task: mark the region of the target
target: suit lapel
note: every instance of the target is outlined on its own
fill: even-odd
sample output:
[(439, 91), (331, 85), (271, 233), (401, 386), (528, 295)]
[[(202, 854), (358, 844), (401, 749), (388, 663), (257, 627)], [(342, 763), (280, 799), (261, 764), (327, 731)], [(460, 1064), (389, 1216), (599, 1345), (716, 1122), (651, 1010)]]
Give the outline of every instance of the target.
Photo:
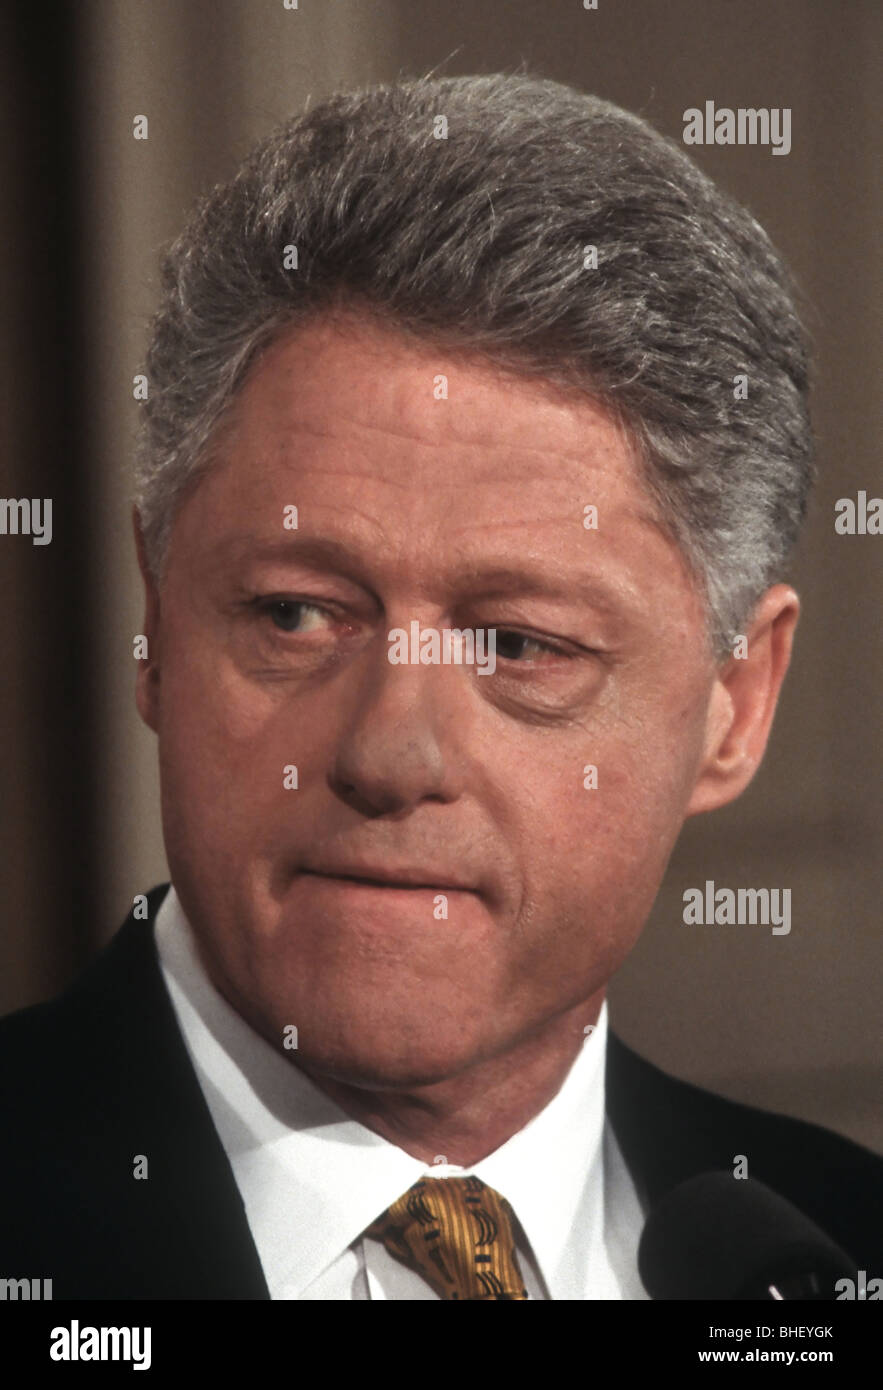
[(714, 1097), (669, 1076), (631, 1050), (609, 1030), (606, 1070), (606, 1104), (608, 1117), (642, 1203), (651, 1205), (684, 1180), (705, 1170), (728, 1166), (727, 1142), (720, 1130)]
[[(107, 1212), (114, 1213), (112, 1237), (97, 1244), (110, 1251), (115, 1287), (93, 1297), (267, 1299), (269, 1295), (238, 1189), (191, 1063), (163, 979), (154, 940), (153, 922), (168, 885), (150, 893), (148, 921), (129, 919), (68, 997), (85, 1050), (77, 1110), (90, 1112), (91, 1189), (101, 1224), (107, 1225)], [(90, 1265), (92, 1282), (99, 1287), (110, 1278), (97, 1254)], [(147, 1180), (132, 1176), (138, 1155), (147, 1160)], [(118, 1288), (121, 1268), (128, 1289)]]

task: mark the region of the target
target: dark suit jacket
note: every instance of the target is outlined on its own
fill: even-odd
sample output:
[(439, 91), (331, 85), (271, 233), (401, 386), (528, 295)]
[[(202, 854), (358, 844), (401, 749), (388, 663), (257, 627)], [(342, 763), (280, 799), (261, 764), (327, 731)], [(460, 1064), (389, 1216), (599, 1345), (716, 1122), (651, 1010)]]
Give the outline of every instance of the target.
[[(75, 985), (60, 998), (0, 1019), (0, 1278), (53, 1278), (53, 1299), (268, 1299), (268, 1291), (237, 1187), (185, 1047), (162, 977), (151, 926), (166, 889), (165, 884), (149, 894), (149, 921), (131, 917)], [(838, 1241), (870, 1275), (883, 1275), (883, 1159), (827, 1130), (737, 1104), (665, 1075), (608, 1034), (607, 1111), (639, 1193), (650, 1203), (682, 1180), (709, 1169), (732, 1169), (735, 1154), (747, 1154), (750, 1173), (788, 1198)], [(149, 1158), (149, 1179), (132, 1178), (136, 1154)]]

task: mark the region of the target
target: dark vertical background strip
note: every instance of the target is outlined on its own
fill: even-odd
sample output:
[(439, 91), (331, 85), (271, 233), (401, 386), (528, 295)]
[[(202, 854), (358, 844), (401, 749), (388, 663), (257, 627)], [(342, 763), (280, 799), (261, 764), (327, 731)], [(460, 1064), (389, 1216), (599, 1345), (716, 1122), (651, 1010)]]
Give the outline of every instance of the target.
[(0, 294), (0, 496), (52, 499), (52, 541), (39, 547), (26, 536), (0, 535), (0, 839), (3, 863), (0, 892), (0, 1010), (44, 996), (62, 985), (91, 952), (95, 877), (95, 790), (93, 774), (96, 732), (89, 712), (93, 643), (87, 594), (97, 541), (90, 527), (86, 396), (89, 390), (89, 354), (84, 332), (78, 107), (76, 68), (78, 13), (76, 6), (43, 7), (21, 0), (4, 8), (0, 87), (2, 203), (0, 207)]

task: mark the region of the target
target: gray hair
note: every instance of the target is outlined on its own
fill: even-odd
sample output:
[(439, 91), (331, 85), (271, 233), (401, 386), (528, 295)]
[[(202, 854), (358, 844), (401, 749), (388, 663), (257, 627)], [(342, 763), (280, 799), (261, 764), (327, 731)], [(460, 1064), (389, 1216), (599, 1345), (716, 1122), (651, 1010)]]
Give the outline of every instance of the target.
[[(162, 261), (163, 294), (147, 358), (149, 389), (138, 446), (136, 495), (150, 570), (160, 576), (179, 501), (212, 462), (211, 445), (237, 391), (265, 348), (283, 332), (339, 307), (361, 307), (398, 330), (447, 347), (478, 350), (492, 362), (575, 390), (610, 409), (626, 432), (660, 515), (686, 558), (706, 603), (710, 641), (718, 658), (725, 656), (760, 596), (780, 575), (805, 513), (813, 472), (806, 343), (787, 270), (758, 222), (697, 169), (682, 148), (627, 111), (549, 80), (503, 75), (413, 80), (335, 96), (286, 123), (255, 148), (232, 180), (209, 193)], [(285, 269), (285, 247), (297, 247), (298, 269)], [(747, 398), (733, 386), (738, 374), (747, 376)]]

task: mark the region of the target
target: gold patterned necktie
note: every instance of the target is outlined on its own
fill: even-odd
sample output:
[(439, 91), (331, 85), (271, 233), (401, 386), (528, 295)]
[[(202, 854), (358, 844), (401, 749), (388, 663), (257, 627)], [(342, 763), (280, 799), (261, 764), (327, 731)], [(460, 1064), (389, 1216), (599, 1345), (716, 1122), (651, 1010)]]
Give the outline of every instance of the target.
[(476, 1177), (425, 1178), (419, 1180), (366, 1229), (365, 1234), (383, 1242), (390, 1254), (424, 1278), (443, 1300), (476, 1300), (505, 1301), (527, 1300), (527, 1293), (516, 1257), (512, 1207), (500, 1194)]

